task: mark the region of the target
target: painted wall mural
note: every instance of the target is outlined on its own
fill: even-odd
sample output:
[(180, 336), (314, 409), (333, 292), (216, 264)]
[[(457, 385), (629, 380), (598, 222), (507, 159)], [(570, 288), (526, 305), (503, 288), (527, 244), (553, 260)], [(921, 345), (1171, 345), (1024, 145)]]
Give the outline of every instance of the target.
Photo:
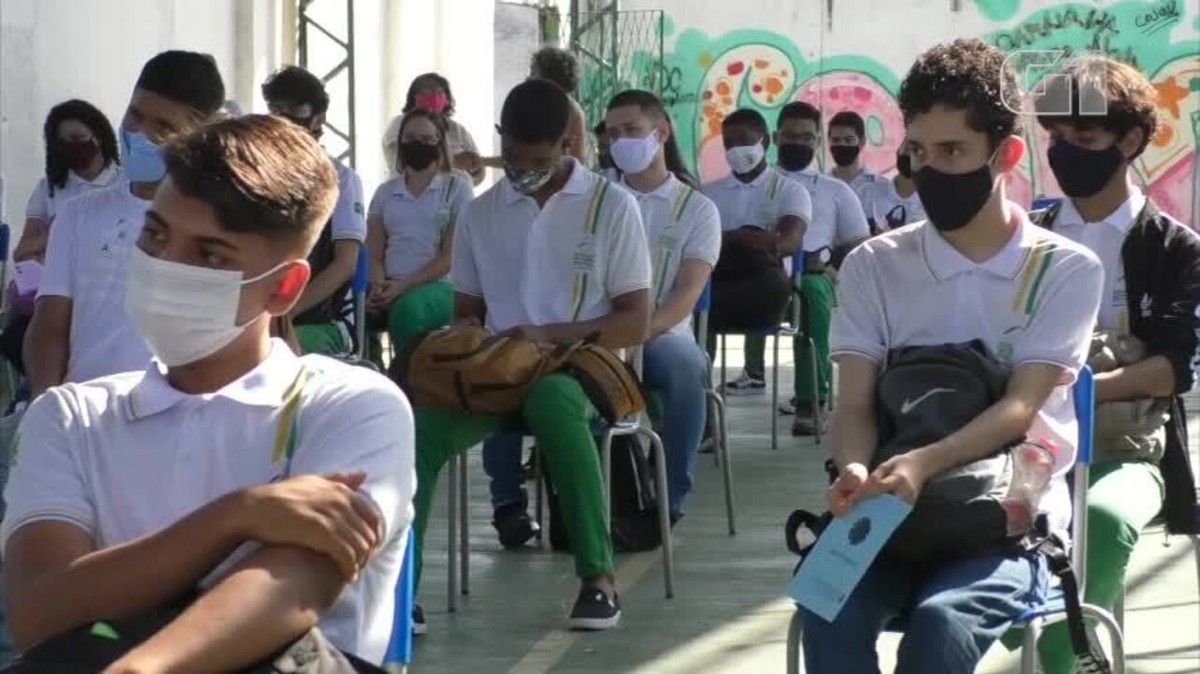
[[(737, 107), (752, 107), (762, 112), (773, 126), (778, 108), (792, 100), (804, 100), (820, 108), (825, 121), (843, 109), (857, 110), (867, 122), (866, 164), (876, 172), (894, 173), (894, 153), (904, 136), (903, 123), (895, 96), (909, 63), (883, 63), (863, 54), (826, 54), (822, 60), (807, 59), (789, 37), (769, 30), (738, 29), (713, 37), (692, 28), (679, 33), (662, 64), (642, 71), (644, 81), (635, 85), (659, 87), (674, 116), (680, 141), (704, 182), (727, 175), (720, 135), (721, 120)], [(1005, 27), (979, 36), (1002, 49), (1062, 49), (1065, 56), (1085, 51), (1101, 51), (1137, 66), (1149, 75), (1159, 93), (1160, 132), (1134, 167), (1148, 190), (1165, 209), (1193, 225), (1200, 225), (1200, 154), (1200, 17), (1188, 29), (1189, 39), (1171, 41), (1172, 32), (1184, 19), (1180, 0), (1127, 0), (1102, 8), (1080, 3), (1053, 4), (1015, 0), (976, 0), (962, 9), (977, 12), (986, 23)], [(1009, 185), (1013, 199), (1027, 205), (1034, 195), (1061, 195), (1045, 160), (1046, 134), (1032, 121), (1025, 126), (1031, 152)], [(1036, 72), (1027, 70), (1025, 86), (1033, 86), (1050, 71)]]

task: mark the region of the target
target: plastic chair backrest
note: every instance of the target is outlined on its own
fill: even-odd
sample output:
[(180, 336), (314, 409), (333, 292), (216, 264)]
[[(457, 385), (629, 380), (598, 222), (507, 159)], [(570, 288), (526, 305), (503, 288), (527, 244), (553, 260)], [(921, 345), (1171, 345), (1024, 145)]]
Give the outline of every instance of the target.
[(359, 245), (358, 259), (351, 285), (354, 313), (355, 343), (357, 347), (357, 356), (364, 359), (367, 355), (366, 332), (366, 301), (369, 288), (370, 256), (369, 251), (366, 245)]
[(805, 260), (806, 254), (802, 244), (792, 256), (792, 277), (793, 285), (798, 286), (805, 270)]
[(414, 585), (416, 532), (410, 527), (401, 573), (395, 588), (395, 605), (391, 639), (386, 652), (384, 665), (409, 665), (412, 660), (413, 627), (412, 618), (414, 603)]
[(354, 274), (351, 284), (351, 290), (357, 296), (366, 294), (369, 288), (370, 257), (368, 249), (365, 244), (359, 247), (358, 257)]
[(1046, 209), (1058, 202), (1061, 199), (1053, 197), (1042, 197), (1032, 200), (1030, 211), (1036, 211)]
[(7, 287), (7, 274), (9, 267), (9, 251), (11, 232), (10, 226), (6, 223), (0, 223), (0, 291)]
[(1092, 369), (1086, 365), (1081, 368), (1072, 390), (1072, 394), (1078, 430), (1073, 482), (1072, 505), (1072, 534), (1071, 563), (1077, 577), (1079, 587), (1086, 587), (1086, 547), (1088, 522), (1087, 495), (1090, 477), (1090, 466), (1093, 455), (1095, 400), (1095, 387)]

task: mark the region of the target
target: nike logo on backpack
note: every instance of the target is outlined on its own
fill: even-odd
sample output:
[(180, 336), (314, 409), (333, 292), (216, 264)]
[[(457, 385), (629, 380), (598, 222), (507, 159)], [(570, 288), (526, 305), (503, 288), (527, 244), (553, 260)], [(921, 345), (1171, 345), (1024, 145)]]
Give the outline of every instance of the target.
[(929, 390), (914, 400), (905, 399), (900, 409), (900, 413), (903, 415), (910, 413), (914, 408), (926, 399), (933, 395), (940, 393), (945, 393), (954, 392), (956, 389), (948, 388), (935, 388)]

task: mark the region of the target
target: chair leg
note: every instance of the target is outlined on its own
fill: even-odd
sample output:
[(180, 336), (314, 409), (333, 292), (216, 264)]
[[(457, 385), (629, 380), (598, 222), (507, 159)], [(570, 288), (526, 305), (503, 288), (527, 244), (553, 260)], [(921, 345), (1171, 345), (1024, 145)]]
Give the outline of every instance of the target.
[(802, 634), (802, 614), (799, 608), (796, 608), (789, 623), (787, 642), (787, 663), (786, 668), (787, 674), (800, 674), (800, 650)]
[(815, 350), (815, 342), (809, 337), (804, 337), (807, 343), (806, 348), (810, 358), (811, 386), (813, 397), (811, 401), (815, 443), (820, 446), (822, 437), (822, 421), (819, 386), (820, 382), (820, 377), (818, 369), (819, 360)]
[(1112, 648), (1111, 661), (1113, 674), (1122, 674), (1126, 671), (1124, 647), (1122, 630), (1113, 615), (1104, 609), (1088, 604), (1082, 604), (1081, 609), (1084, 617), (1093, 619), (1098, 625), (1102, 625), (1109, 633)]
[(1112, 609), (1112, 611), (1114, 618), (1123, 631), (1124, 629), (1124, 614), (1126, 595), (1126, 590), (1123, 584)]
[(1195, 556), (1198, 588), (1200, 585), (1200, 535), (1193, 535), (1191, 538), (1195, 551)]
[(667, 477), (667, 460), (665, 454), (665, 450), (660, 437), (653, 430), (643, 426), (638, 428), (638, 433), (649, 440), (655, 458), (656, 464), (655, 468), (659, 523), (662, 539), (665, 593), (666, 599), (674, 598), (674, 563), (672, 533), (670, 524), (669, 503), (669, 487)]
[(711, 426), (714, 434), (710, 440), (713, 444), (713, 458), (714, 466), (720, 468), (722, 459), (719, 447), (722, 440), (721, 436), (721, 432), (718, 422), (720, 413), (717, 408), (718, 404), (723, 404), (723, 400), (717, 392), (713, 388), (706, 389), (706, 411), (707, 415), (706, 424), (706, 428)]
[(779, 380), (779, 337), (777, 333), (773, 340), (773, 355), (771, 405), (769, 412), (769, 416), (771, 428), (771, 446), (772, 450), (778, 450), (778, 402)]
[(611, 450), (613, 435), (613, 430), (609, 427), (602, 435), (600, 448), (604, 498), (603, 507), (610, 535), (612, 531), (611, 502)]
[(720, 353), (720, 392), (724, 395), (726, 390), (727, 380), (727, 337), (723, 334), (718, 336)]
[(463, 596), (468, 596), (470, 592), (470, 576), (469, 513), (468, 463), (467, 455), (463, 454), (459, 459), (459, 469), (458, 474), (459, 486), (458, 492), (460, 521), (459, 532), (459, 552), (460, 558), (459, 567), (461, 579), (461, 586), (460, 591)]
[(1020, 662), (1020, 674), (1036, 674), (1038, 670), (1038, 657), (1037, 644), (1041, 634), (1042, 626), (1042, 618), (1035, 618), (1025, 625), (1023, 639)]
[(544, 513), (544, 483), (542, 474), (541, 459), (540, 453), (535, 446), (532, 453), (533, 457), (533, 464), (535, 468), (535, 521), (539, 527), (536, 536), (540, 547), (544, 545), (543, 515)]
[(731, 460), (729, 451), (726, 409), (724, 400), (713, 392), (711, 396), (712, 408), (716, 413), (715, 427), (719, 437), (714, 448), (714, 454), (719, 455), (722, 470), (729, 532), (731, 536), (736, 534), (736, 527)]
[(457, 494), (459, 481), (457, 477), (457, 463), (462, 457), (456, 456), (451, 458), (447, 473), (448, 511), (448, 612), (454, 613), (457, 608), (458, 581), (457, 562), (457, 550), (459, 518), (458, 510), (459, 500)]

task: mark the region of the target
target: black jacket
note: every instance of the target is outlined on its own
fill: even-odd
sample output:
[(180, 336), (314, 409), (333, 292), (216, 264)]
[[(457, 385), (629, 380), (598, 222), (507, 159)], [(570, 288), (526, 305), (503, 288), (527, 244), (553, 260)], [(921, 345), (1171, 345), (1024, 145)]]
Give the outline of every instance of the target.
[[(1127, 234), (1121, 251), (1124, 270), (1131, 333), (1145, 344), (1149, 356), (1161, 355), (1169, 361), (1174, 372), (1175, 388), (1171, 419), (1167, 426), (1165, 454), (1160, 464), (1166, 487), (1164, 510), (1168, 530), (1174, 533), (1200, 533), (1200, 514), (1197, 510), (1196, 486), (1189, 459), (1186, 415), (1181, 395), (1193, 388), (1200, 363), (1200, 237), (1188, 227), (1160, 211), (1150, 199)], [(1056, 203), (1044, 211), (1036, 221), (1051, 230), (1061, 204)]]

